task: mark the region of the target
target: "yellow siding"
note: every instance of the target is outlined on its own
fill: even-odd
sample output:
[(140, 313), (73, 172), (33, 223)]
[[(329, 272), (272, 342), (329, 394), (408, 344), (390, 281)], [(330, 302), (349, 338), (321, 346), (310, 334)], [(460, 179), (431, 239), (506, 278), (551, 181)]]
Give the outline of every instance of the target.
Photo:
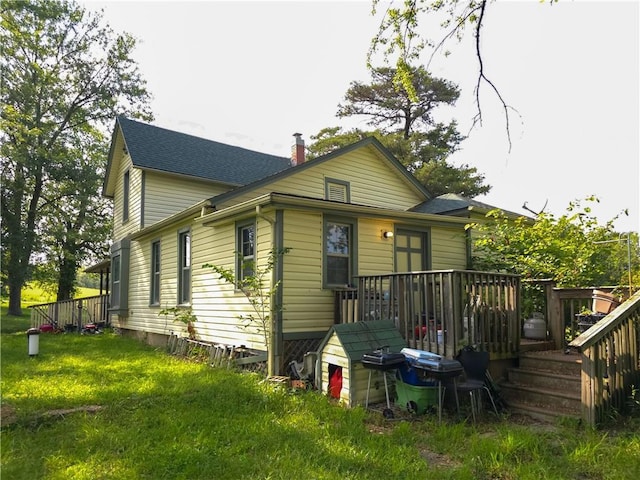
[[(196, 329), (201, 340), (234, 345), (243, 345), (264, 350), (264, 338), (259, 321), (248, 327), (238, 317), (255, 313), (244, 294), (222, 280), (209, 268), (201, 268), (206, 262), (235, 270), (236, 246), (235, 222), (215, 227), (192, 224), (192, 301), (197, 318)], [(323, 288), (322, 250), (323, 246), (323, 215), (314, 211), (284, 211), (283, 244), (291, 249), (283, 258), (283, 280), (281, 285), (284, 309), (282, 313), (284, 333), (326, 332), (334, 323), (334, 292)], [(123, 327), (161, 333), (184, 330), (184, 326), (158, 315), (159, 307), (149, 307), (151, 242), (160, 238), (162, 255), (161, 276), (161, 308), (175, 307), (177, 295), (177, 241), (179, 225), (163, 230), (151, 238), (132, 242), (131, 253), (129, 306), (131, 314)], [(390, 222), (361, 219), (358, 223), (358, 253), (359, 275), (387, 273), (393, 271), (393, 241), (381, 239), (381, 231), (394, 229)], [(466, 263), (464, 230), (432, 227), (433, 269), (465, 268)], [(272, 243), (272, 226), (266, 219), (258, 218), (256, 237), (258, 249), (258, 263), (262, 265), (267, 261)]]
[[(484, 235), (479, 232), (477, 228), (472, 228), (469, 230), (470, 234), (471, 247), (472, 255), (477, 255), (477, 251), (475, 247), (475, 242)], [(486, 216), (478, 214), (479, 213), (472, 212), (471, 217), (470, 215), (469, 223), (476, 223), (480, 225), (485, 224), (490, 220)]]
[(398, 171), (391, 167), (387, 161), (381, 158), (376, 149), (371, 147), (356, 150), (324, 162), (316, 167), (303, 169), (300, 173), (294, 173), (283, 179), (247, 193), (240, 198), (234, 198), (232, 203), (238, 203), (271, 192), (277, 192), (304, 196), (321, 199), (325, 199), (325, 178), (340, 180), (348, 182), (350, 186), (350, 203), (406, 210), (424, 200), (407, 182)]
[(321, 392), (328, 395), (329, 387), (329, 365), (333, 365), (342, 367), (342, 388), (340, 394), (340, 400), (350, 407), (349, 395), (350, 391), (349, 386), (350, 375), (348, 365), (348, 360), (339, 339), (334, 332), (329, 339), (322, 352), (321, 369)]
[[(194, 263), (192, 270), (192, 299), (195, 313), (198, 318), (196, 329), (201, 340), (233, 345), (243, 345), (261, 350), (265, 349), (261, 323), (257, 321), (249, 325), (238, 318), (243, 315), (255, 314), (246, 296), (241, 292), (235, 290), (234, 286), (225, 282), (212, 269), (201, 267), (205, 264), (219, 265), (235, 272), (236, 247), (235, 238), (235, 223), (215, 227), (198, 225), (193, 227), (192, 252)], [(256, 237), (259, 245), (257, 262), (260, 267), (264, 267), (268, 257), (272, 232), (270, 223), (263, 219), (257, 219), (257, 228)]]
[[(113, 219), (114, 239), (120, 239), (133, 232), (137, 231), (140, 227), (141, 217), (140, 218), (141, 208), (142, 172), (138, 169), (133, 168), (130, 156), (127, 154), (122, 157), (117, 174), (117, 182), (115, 187)], [(123, 223), (124, 175), (128, 169), (130, 173), (129, 215), (127, 221)]]
[(284, 212), (284, 236), (283, 245), (292, 249), (283, 258), (283, 275), (282, 288), (284, 308), (283, 317), (284, 333), (316, 331), (327, 331), (333, 324), (333, 295), (331, 291), (323, 289), (322, 250), (322, 237), (323, 225), (322, 214), (309, 212), (288, 211)]
[(432, 227), (431, 232), (432, 256), (432, 269), (436, 270), (447, 269), (464, 269), (467, 267), (466, 250), (466, 233), (462, 225), (457, 229), (452, 229), (440, 227)]
[[(136, 330), (143, 330), (151, 333), (168, 334), (172, 332), (187, 331), (182, 323), (174, 322), (172, 316), (159, 316), (159, 311), (163, 308), (168, 308), (176, 306), (177, 300), (178, 231), (189, 224), (182, 224), (166, 229), (149, 239), (131, 242), (130, 273), (129, 300), (129, 316), (124, 322), (120, 322), (120, 327)], [(161, 280), (160, 306), (150, 306), (151, 250), (151, 243), (160, 240), (161, 256)]]
[[(332, 326), (334, 313), (334, 300), (333, 291), (323, 289), (322, 241), (323, 227), (323, 216), (319, 213), (296, 211), (286, 211), (284, 217), (284, 245), (292, 250), (284, 257), (283, 300), (285, 308), (283, 312), (283, 327), (285, 333), (317, 331), (326, 331)], [(382, 274), (392, 272), (394, 259), (393, 248), (393, 240), (384, 240), (381, 235), (382, 230), (393, 230), (393, 223), (375, 220), (361, 219), (358, 223), (358, 275)], [(466, 234), (462, 227), (455, 229), (436, 226), (431, 228), (432, 252), (432, 269), (466, 269)]]
[(372, 275), (393, 272), (394, 268), (394, 243), (393, 239), (382, 239), (382, 231), (393, 231), (394, 227), (392, 222), (368, 220), (360, 220), (358, 224), (358, 275)]
[(228, 188), (206, 182), (160, 174), (153, 172), (146, 172), (145, 178), (144, 211), (144, 226), (148, 226), (206, 199), (225, 192)]
[[(223, 227), (215, 228), (192, 225), (192, 298), (193, 312), (198, 319), (195, 325), (198, 336), (201, 340), (234, 345), (244, 345), (251, 348), (264, 349), (263, 334), (257, 331), (256, 324), (246, 327), (239, 317), (253, 312), (246, 296), (222, 280), (209, 268), (203, 268), (204, 264), (211, 263), (235, 270), (235, 225), (231, 224)], [(186, 223), (162, 230), (159, 234), (148, 239), (132, 242), (130, 272), (129, 317), (119, 325), (124, 328), (162, 334), (174, 332), (185, 332), (185, 326), (172, 318), (158, 315), (161, 309), (175, 307), (177, 302), (178, 266), (178, 231), (190, 224)], [(149, 306), (150, 282), (151, 244), (158, 239), (161, 243), (161, 306)], [(258, 237), (269, 242), (271, 235), (270, 226), (265, 220), (258, 220)], [(259, 253), (258, 262), (266, 263), (268, 248)]]

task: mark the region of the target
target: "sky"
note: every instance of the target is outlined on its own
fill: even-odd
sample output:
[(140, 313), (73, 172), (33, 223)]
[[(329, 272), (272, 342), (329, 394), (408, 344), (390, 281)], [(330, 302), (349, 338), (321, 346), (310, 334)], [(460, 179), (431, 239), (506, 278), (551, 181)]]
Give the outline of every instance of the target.
[[(455, 106), (437, 111), (439, 121), (455, 119), (466, 138), (449, 161), (453, 164), (475, 166), (492, 188), (491, 192), (476, 199), (520, 214), (531, 214), (522, 206), (562, 216), (571, 202), (595, 195), (600, 203), (585, 203), (602, 224), (628, 209), (615, 223), (617, 232), (640, 231), (640, 3), (636, 1), (611, 1), (561, 0), (555, 4), (526, 0), (491, 2), (486, 14), (481, 45), (485, 72), (514, 111), (510, 116), (511, 147), (507, 137), (502, 106), (486, 84), (480, 89), (483, 124), (470, 129), (476, 110), (474, 91), (478, 68), (471, 31), (461, 42), (449, 42), (450, 55), (435, 55), (428, 66), (432, 75), (457, 83), (462, 93)], [(89, 1), (81, 2), (90, 10), (104, 9), (104, 19), (118, 32), (127, 31), (139, 40), (134, 56), (154, 98), (151, 105), (156, 125), (213, 140), (282, 156), (290, 156), (294, 132), (300, 132), (307, 143), (323, 128), (333, 126), (368, 128), (364, 118), (337, 119), (336, 111), (352, 81), (369, 82), (370, 76), (366, 66), (367, 52), (382, 15), (371, 15), (371, 1), (173, 1)], [(436, 22), (423, 18), (421, 25), (435, 39), (444, 34)], [(426, 51), (421, 59), (426, 65), (431, 53)], [(382, 57), (376, 57), (376, 66), (382, 66)]]

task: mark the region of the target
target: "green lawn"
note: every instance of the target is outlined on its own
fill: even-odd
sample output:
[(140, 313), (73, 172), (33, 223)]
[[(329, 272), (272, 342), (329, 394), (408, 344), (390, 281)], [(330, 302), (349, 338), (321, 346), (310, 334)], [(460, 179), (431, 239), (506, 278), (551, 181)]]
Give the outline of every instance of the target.
[[(1, 470), (3, 479), (372, 479), (637, 479), (640, 471), (639, 420), (631, 417), (629, 426), (595, 430), (569, 424), (559, 425), (523, 424), (514, 418), (497, 419), (488, 414), (475, 426), (448, 415), (440, 426), (431, 415), (405, 420), (384, 420), (379, 414), (337, 406), (318, 393), (277, 389), (256, 376), (213, 368), (177, 359), (137, 342), (108, 333), (101, 335), (39, 334), (39, 356), (29, 358), (24, 325), (12, 318), (15, 334), (4, 328), (7, 315), (3, 315), (1, 382), (3, 411)], [(61, 414), (60, 409), (77, 410)]]
[[(32, 283), (27, 283), (22, 290), (21, 297), (23, 309), (30, 305), (42, 303), (56, 302), (56, 294), (52, 291), (45, 291), (40, 287)], [(82, 298), (100, 295), (99, 289), (80, 287), (78, 286), (73, 298)], [(3, 297), (2, 300), (2, 305), (5, 306), (8, 300)]]

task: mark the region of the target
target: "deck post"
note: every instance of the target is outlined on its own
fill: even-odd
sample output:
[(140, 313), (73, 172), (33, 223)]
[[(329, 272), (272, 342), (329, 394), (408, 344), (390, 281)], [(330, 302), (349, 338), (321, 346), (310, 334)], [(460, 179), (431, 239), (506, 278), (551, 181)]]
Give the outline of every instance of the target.
[(564, 318), (562, 312), (562, 303), (560, 298), (555, 289), (555, 282), (551, 280), (539, 282), (544, 286), (545, 291), (547, 316), (547, 325), (551, 338), (554, 343), (554, 348), (559, 350), (565, 348), (565, 331)]
[(78, 332), (82, 332), (82, 315), (83, 303), (81, 298), (79, 301), (78, 299), (78, 313), (77, 326)]

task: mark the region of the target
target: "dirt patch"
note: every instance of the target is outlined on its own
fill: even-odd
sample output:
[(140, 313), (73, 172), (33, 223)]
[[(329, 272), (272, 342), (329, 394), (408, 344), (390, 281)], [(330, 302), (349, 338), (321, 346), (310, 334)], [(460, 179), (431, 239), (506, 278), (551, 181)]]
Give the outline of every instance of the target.
[(95, 413), (103, 408), (102, 406), (98, 405), (88, 405), (79, 407), (67, 409), (60, 409), (50, 410), (45, 412), (40, 416), (47, 417), (52, 417), (63, 416), (74, 413), (82, 412), (91, 413)]
[(442, 467), (456, 467), (461, 465), (461, 463), (457, 461), (452, 459), (447, 455), (437, 453), (425, 448), (420, 447), (419, 450), (420, 454), (425, 460), (429, 466)]
[[(65, 409), (55, 409), (46, 411), (20, 421), (21, 424), (32, 426), (36, 426), (44, 422), (55, 420), (64, 419), (67, 415), (81, 412), (90, 413), (95, 413), (103, 409), (105, 407), (98, 405), (87, 405), (83, 406)], [(0, 424), (2, 428), (9, 427), (18, 423), (19, 421), (15, 408), (8, 404), (2, 404), (0, 409), (1, 415), (1, 422)]]
[(17, 415), (14, 407), (8, 404), (2, 404), (0, 407), (0, 426), (2, 427), (9, 426), (17, 422)]

